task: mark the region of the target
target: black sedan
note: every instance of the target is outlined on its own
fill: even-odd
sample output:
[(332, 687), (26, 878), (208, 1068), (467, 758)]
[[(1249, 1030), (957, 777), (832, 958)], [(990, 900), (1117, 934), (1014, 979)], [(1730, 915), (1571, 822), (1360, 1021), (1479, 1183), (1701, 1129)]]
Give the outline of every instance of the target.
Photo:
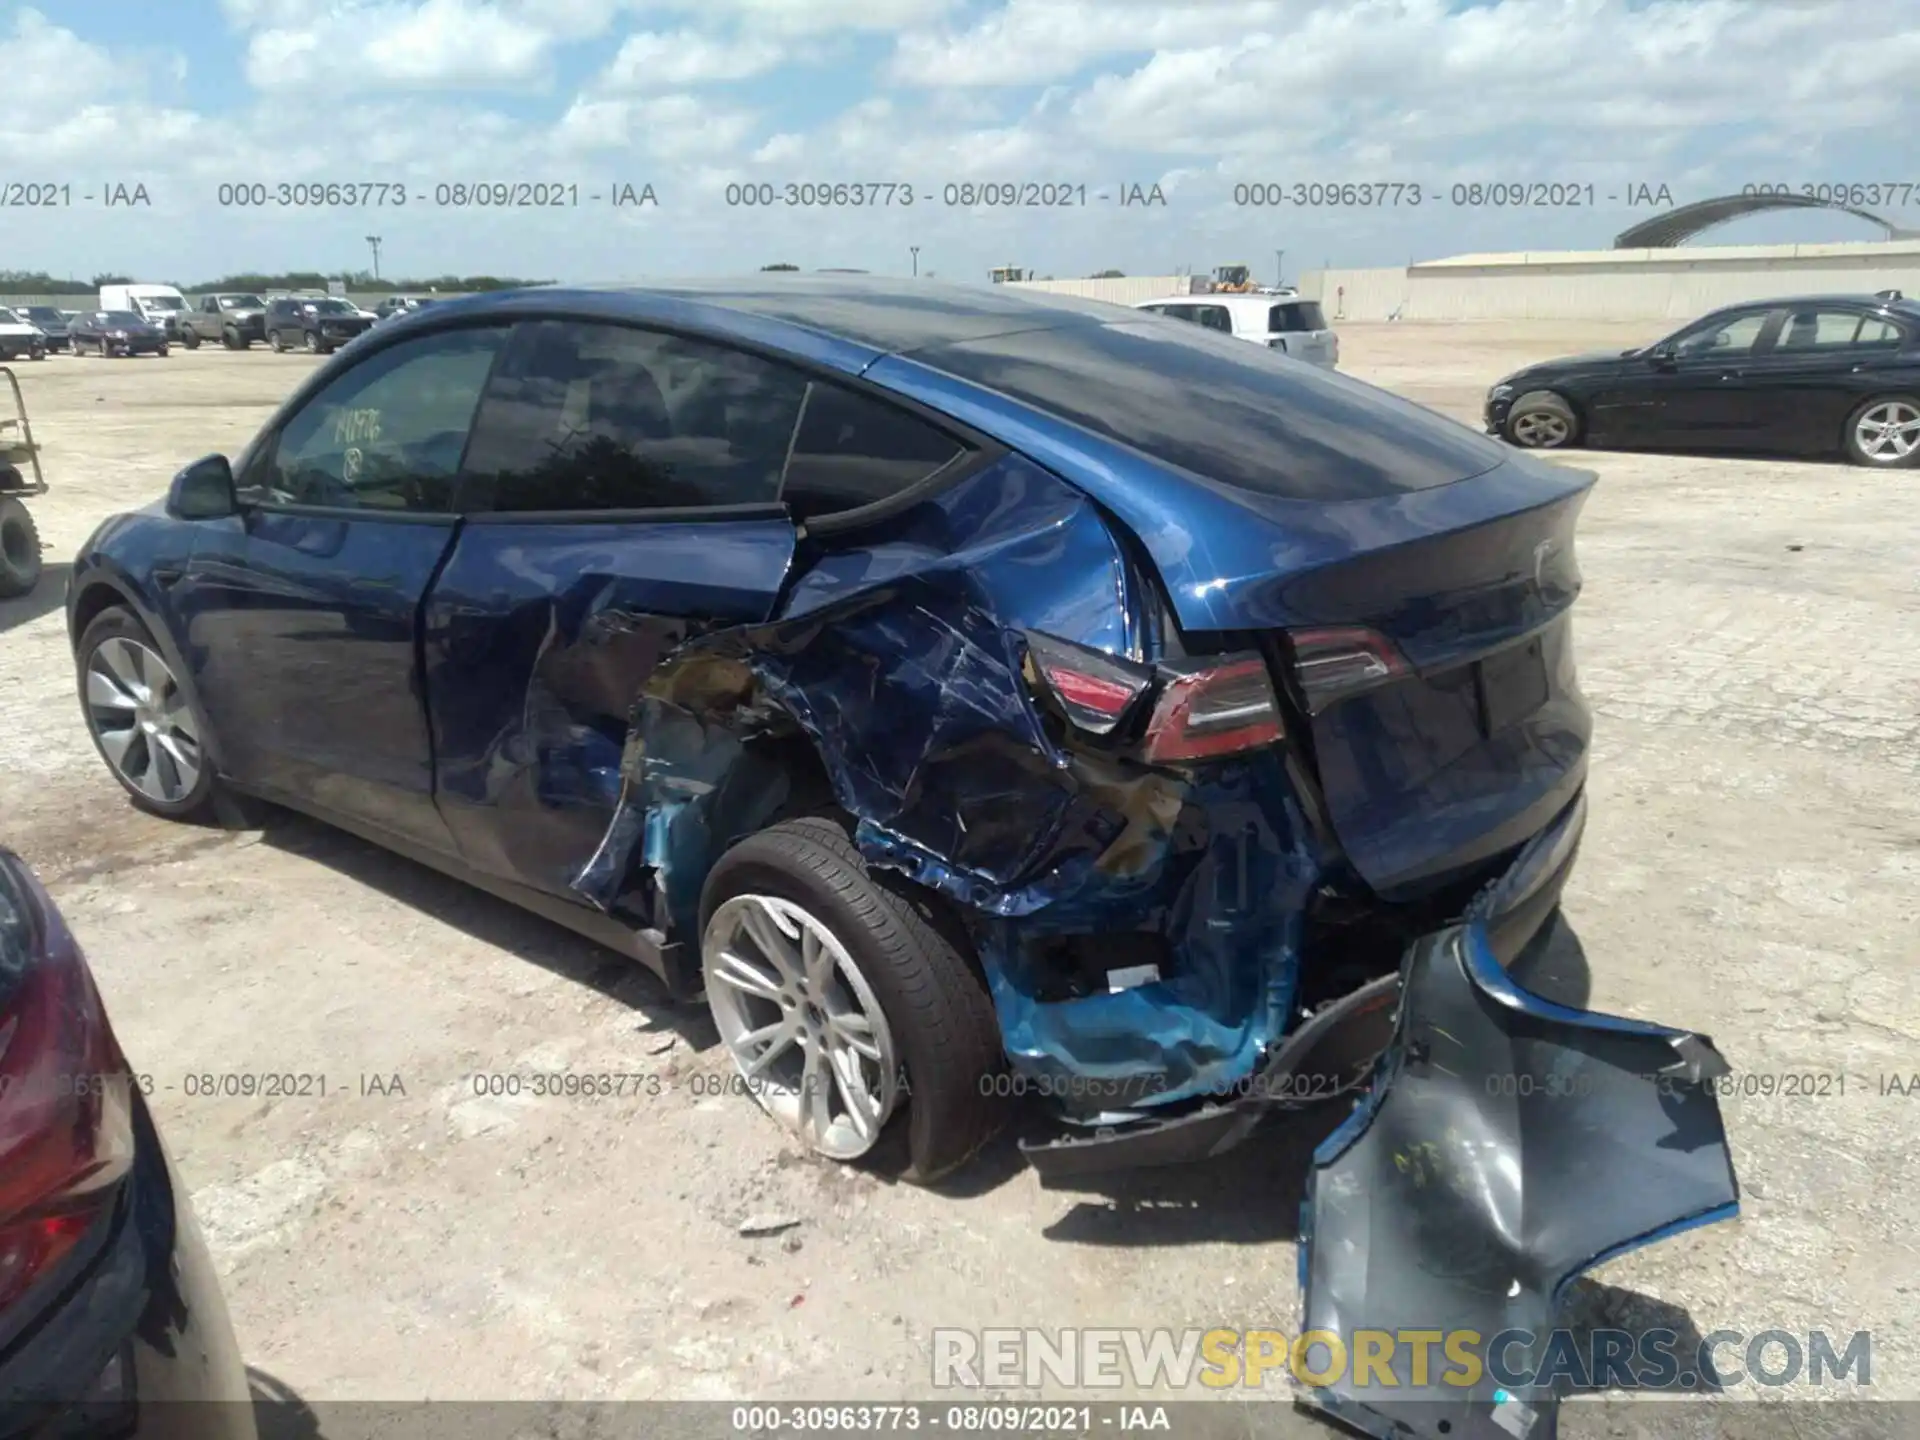
[(1651, 345), (1623, 352), (1601, 352), (1550, 361), (1515, 372), (1491, 387), (1485, 406), (1486, 429), (1520, 447), (1547, 449), (1571, 446), (1844, 455), (1855, 464), (1886, 469), (1920, 465), (1920, 304), (1891, 291), (1869, 296), (1826, 296), (1754, 302), (1718, 310)]
[(79, 947), (50, 899), (17, 856), (0, 848), (0, 1434), (166, 1440), (190, 1435), (210, 1440), (255, 1440), (247, 1380), (210, 1257), (143, 1099), (151, 1081), (129, 1069)]
[(70, 347), (75, 354), (93, 353), (103, 358), (116, 355), (154, 354), (164, 358), (169, 352), (169, 341), (165, 327), (147, 321), (134, 311), (80, 311), (69, 324)]

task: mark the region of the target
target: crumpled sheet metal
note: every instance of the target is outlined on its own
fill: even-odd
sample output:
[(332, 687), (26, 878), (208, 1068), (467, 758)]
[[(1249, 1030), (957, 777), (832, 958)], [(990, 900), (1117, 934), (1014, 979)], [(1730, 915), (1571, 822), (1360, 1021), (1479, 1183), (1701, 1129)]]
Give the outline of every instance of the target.
[[(1558, 1404), (1551, 1387), (1506, 1386), (1486, 1369), (1472, 1386), (1445, 1380), (1467, 1374), (1435, 1349), (1422, 1387), (1413, 1385), (1413, 1347), (1397, 1344), (1390, 1352), (1393, 1385), (1353, 1364), (1363, 1332), (1474, 1332), (1483, 1365), (1502, 1332), (1525, 1331), (1538, 1339), (1502, 1348), (1500, 1374), (1512, 1379), (1540, 1362), (1566, 1288), (1578, 1275), (1613, 1256), (1681, 1231), (1737, 1215), (1738, 1187), (1711, 1079), (1727, 1070), (1705, 1036), (1555, 1005), (1518, 988), (1499, 966), (1477, 921), (1438, 932), (1408, 948), (1398, 1026), (1365, 1100), (1316, 1153), (1304, 1204), (1300, 1260), (1304, 1307), (1301, 1331), (1340, 1336), (1348, 1359), (1333, 1384), (1306, 1392), (1309, 1402), (1370, 1435), (1466, 1440), (1552, 1440)], [(1307, 1355), (1309, 1370), (1329, 1369), (1325, 1349)]]
[[(573, 887), (603, 909), (614, 903), (635, 863), (649, 870), (665, 907), (657, 916), (691, 939), (700, 879), (726, 843), (763, 823), (785, 797), (776, 776), (753, 769), (754, 736), (794, 725), (813, 743), (865, 856), (953, 899), (975, 931), (1013, 1065), (1029, 1074), (1076, 1085), (1089, 1077), (1127, 1081), (1129, 1101), (1167, 1103), (1242, 1079), (1287, 1026), (1296, 978), (1299, 912), (1318, 871), (1280, 766), (1262, 761), (1224, 768), (1201, 794), (1177, 778), (1055, 744), (1023, 679), (1021, 630), (1031, 628), (1138, 660), (1145, 644), (1138, 576), (1092, 504), (1030, 463), (1011, 457), (848, 547), (811, 557), (774, 622), (719, 631), (688, 642), (656, 671), (635, 711), (622, 800), (604, 841)], [(1165, 935), (1173, 952), (1163, 980), (1117, 993), (1048, 1000), (1035, 950), (1052, 936), (1132, 931)], [(740, 682), (696, 697), (691, 681), (723, 671)]]

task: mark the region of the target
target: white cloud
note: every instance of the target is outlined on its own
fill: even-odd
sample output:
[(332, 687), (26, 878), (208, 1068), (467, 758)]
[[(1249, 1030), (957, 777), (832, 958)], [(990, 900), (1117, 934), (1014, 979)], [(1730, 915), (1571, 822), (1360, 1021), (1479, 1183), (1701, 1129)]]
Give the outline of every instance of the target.
[(248, 32), (246, 78), (259, 90), (289, 90), (323, 85), (332, 90), (519, 87), (545, 79), (556, 47), (600, 35), (624, 7), (621, 0), (333, 0), (225, 0), (228, 17)]
[(899, 83), (933, 86), (1025, 86), (1067, 77), (1106, 57), (1193, 46), (1260, 27), (1280, 25), (1287, 13), (1301, 8), (1278, 0), (1190, 0), (1186, 3), (1135, 3), (1131, 0), (1012, 0), (968, 29), (903, 34), (889, 67), (889, 78)]
[(762, 37), (713, 37), (691, 29), (670, 33), (646, 32), (628, 36), (597, 82), (597, 88), (608, 90), (661, 90), (712, 82), (736, 81), (756, 76), (779, 66), (788, 56), (787, 47)]
[(819, 34), (837, 31), (893, 31), (938, 20), (954, 8), (958, 0), (656, 0), (656, 8), (699, 14), (709, 19), (725, 16), (756, 33)]
[(554, 145), (561, 153), (581, 155), (597, 152), (624, 152), (637, 149), (654, 160), (670, 162), (737, 154), (757, 124), (750, 112), (716, 106), (700, 96), (674, 94), (643, 99), (577, 99), (554, 128)]

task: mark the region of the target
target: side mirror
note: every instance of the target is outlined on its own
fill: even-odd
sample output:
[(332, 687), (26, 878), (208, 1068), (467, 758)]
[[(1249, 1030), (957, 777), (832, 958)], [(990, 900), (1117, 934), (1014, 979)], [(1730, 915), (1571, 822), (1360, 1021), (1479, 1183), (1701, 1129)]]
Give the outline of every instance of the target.
[(1651, 364), (1660, 367), (1670, 365), (1674, 362), (1676, 355), (1675, 347), (1669, 342), (1659, 342), (1644, 352), (1645, 359)]
[(166, 503), (166, 512), (175, 518), (189, 520), (217, 519), (237, 514), (239, 509), (233, 472), (228, 458), (221, 454), (211, 454), (196, 461), (179, 471), (171, 482)]

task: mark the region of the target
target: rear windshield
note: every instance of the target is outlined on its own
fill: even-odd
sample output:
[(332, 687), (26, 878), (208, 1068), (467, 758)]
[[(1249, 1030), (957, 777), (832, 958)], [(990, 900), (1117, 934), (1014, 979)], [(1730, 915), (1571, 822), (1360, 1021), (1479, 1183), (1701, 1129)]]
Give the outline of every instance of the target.
[(1357, 381), (1289, 360), (1261, 346), (1225, 345), (1193, 328), (1142, 322), (1028, 331), (927, 349), (914, 359), (1060, 417), (1161, 460), (1232, 487), (1288, 499), (1337, 501), (1375, 497), (1450, 484), (1494, 468), (1506, 458), (1499, 444), (1436, 413)]
[(1324, 315), (1318, 302), (1300, 301), (1276, 305), (1271, 308), (1269, 324), (1271, 332), (1298, 332), (1322, 330), (1326, 328)]

